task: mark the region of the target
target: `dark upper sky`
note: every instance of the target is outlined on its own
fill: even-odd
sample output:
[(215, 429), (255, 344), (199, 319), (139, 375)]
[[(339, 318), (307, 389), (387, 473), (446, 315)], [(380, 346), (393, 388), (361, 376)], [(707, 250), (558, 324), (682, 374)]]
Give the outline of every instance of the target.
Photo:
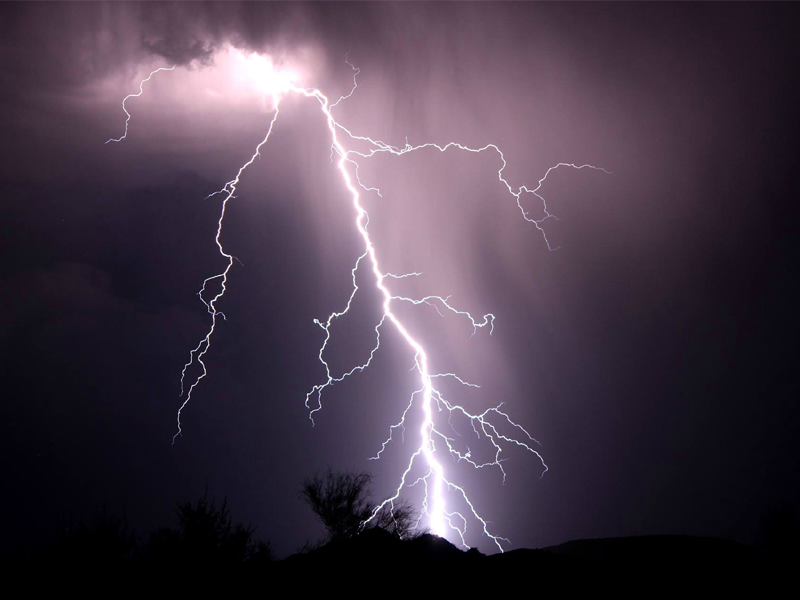
[[(421, 307), (401, 312), (425, 343), (436, 371), (457, 371), (481, 390), (442, 389), (476, 411), (499, 403), (542, 443), (548, 474), (527, 454), (509, 449), (505, 486), (498, 471), (471, 472), (445, 461), (497, 533), (512, 539), (513, 547), (536, 547), (584, 537), (682, 533), (752, 540), (760, 514), (775, 504), (798, 501), (796, 259), (797, 7), (789, 4), (89, 4), (0, 4), (1, 221), (0, 324), (4, 543), (46, 537), (62, 516), (84, 517), (105, 505), (144, 530), (171, 520), (173, 504), (203, 495), (228, 496), (234, 518), (253, 523), (284, 555), (320, 533), (297, 494), (300, 480), (326, 467), (372, 470), (378, 496), (388, 495), (415, 440), (394, 444), (382, 462), (370, 462), (414, 387), (413, 357), (389, 329), (373, 369), (332, 389), (312, 429), (302, 399), (324, 376), (316, 357), (323, 334), (313, 323), (347, 301), (349, 270), (360, 251), (349, 200), (330, 158), (329, 139), (318, 109), (309, 100), (286, 98), (273, 140), (246, 175), (230, 210), (222, 242), (239, 258), (220, 308), (227, 314), (207, 358), (210, 371), (184, 415), (184, 437), (171, 447), (181, 367), (207, 328), (209, 317), (195, 295), (202, 281), (225, 265), (213, 244), (220, 199), (204, 197), (232, 178), (265, 133), (271, 113), (231, 83), (223, 61), (228, 45), (273, 56), (334, 98), (348, 91), (352, 80), (345, 54), (362, 70), (357, 92), (336, 110), (343, 125), (394, 144), (457, 141), (474, 146), (495, 142), (505, 151), (511, 185), (533, 185), (559, 161), (600, 165), (615, 174), (559, 169), (542, 189), (558, 221), (547, 222), (553, 253), (496, 180), (497, 156), (429, 152), (362, 162), (362, 177), (381, 187), (384, 196), (365, 195), (373, 233), (388, 271), (423, 271), (423, 277), (396, 287), (408, 294), (450, 294), (459, 308), (498, 316), (494, 336), (472, 332), (464, 321)], [(339, 371), (365, 359), (378, 313), (366, 271), (362, 295), (332, 337), (329, 362)], [(176, 64), (177, 70), (153, 77), (141, 99), (130, 100), (131, 130), (123, 145), (103, 145), (125, 127), (120, 102), (152, 68)], [(474, 527), (468, 543), (492, 550)]]

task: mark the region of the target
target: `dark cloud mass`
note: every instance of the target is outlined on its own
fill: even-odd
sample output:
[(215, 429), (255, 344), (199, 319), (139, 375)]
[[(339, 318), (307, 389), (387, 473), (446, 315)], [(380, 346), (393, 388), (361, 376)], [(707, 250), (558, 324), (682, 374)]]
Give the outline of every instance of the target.
[[(86, 516), (105, 504), (143, 530), (170, 520), (174, 504), (203, 494), (227, 495), (234, 516), (253, 523), (284, 555), (320, 533), (296, 494), (301, 480), (325, 467), (373, 470), (379, 496), (390, 492), (411, 444), (395, 444), (380, 463), (369, 462), (414, 387), (407, 350), (389, 334), (372, 370), (332, 389), (315, 428), (310, 427), (302, 399), (323, 374), (316, 358), (322, 335), (313, 322), (346, 302), (349, 270), (360, 250), (346, 193), (331, 162), (326, 127), (312, 103), (287, 98), (275, 134), (231, 204), (222, 241), (238, 258), (222, 308), (227, 316), (208, 356), (210, 372), (185, 415), (185, 436), (171, 447), (180, 369), (208, 325), (196, 289), (222, 262), (213, 243), (220, 203), (204, 197), (230, 179), (263, 136), (270, 116), (259, 103), (234, 94), (221, 68), (227, 46), (268, 54), (335, 98), (349, 91), (352, 75), (345, 54), (361, 69), (358, 91), (337, 109), (342, 124), (394, 144), (455, 140), (475, 147), (494, 142), (504, 149), (512, 185), (533, 184), (560, 161), (606, 166), (614, 175), (564, 169), (553, 172), (542, 190), (554, 215), (545, 228), (553, 253), (496, 181), (497, 156), (430, 153), (363, 161), (360, 175), (383, 191), (363, 198), (382, 260), (392, 272), (424, 271), (423, 277), (396, 283), (407, 294), (450, 294), (465, 310), (498, 315), (494, 336), (475, 335), (463, 321), (402, 308), (429, 348), (436, 371), (454, 371), (482, 385), (480, 390), (445, 389), (475, 409), (502, 402), (541, 442), (550, 470), (541, 480), (539, 465), (522, 452), (509, 452), (505, 486), (498, 473), (472, 472), (450, 463), (495, 529), (518, 546), (538, 547), (583, 537), (685, 533), (754, 541), (759, 515), (782, 502), (798, 503), (796, 212), (797, 7), (791, 4), (529, 3), (179, 3), (5, 3), (0, 6), (0, 161), (3, 270), (0, 277), (4, 550), (49, 537), (60, 518)], [(331, 364), (340, 369), (364, 359), (377, 315), (374, 292), (367, 285), (331, 342)], [(131, 131), (124, 144), (103, 145), (125, 125), (120, 101), (151, 68), (178, 65), (150, 82), (144, 96), (131, 103)], [(468, 541), (486, 551), (492, 548), (475, 533)]]

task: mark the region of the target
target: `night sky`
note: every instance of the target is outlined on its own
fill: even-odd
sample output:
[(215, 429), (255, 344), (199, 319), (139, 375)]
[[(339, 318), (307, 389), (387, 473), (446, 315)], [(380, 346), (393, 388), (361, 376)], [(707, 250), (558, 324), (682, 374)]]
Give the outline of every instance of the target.
[[(0, 4), (0, 172), (1, 198), (0, 347), (3, 550), (45, 541), (64, 520), (88, 518), (104, 506), (143, 532), (173, 520), (175, 504), (208, 495), (227, 499), (234, 519), (253, 524), (282, 557), (322, 532), (298, 494), (301, 480), (327, 468), (372, 471), (377, 499), (390, 494), (416, 441), (412, 430), (378, 462), (370, 461), (414, 390), (413, 356), (389, 327), (372, 369), (330, 389), (312, 428), (302, 401), (325, 377), (317, 356), (324, 332), (312, 322), (342, 308), (349, 294), (349, 271), (361, 250), (349, 198), (331, 161), (329, 135), (317, 104), (295, 96), (284, 99), (274, 137), (245, 177), (229, 209), (222, 242), (238, 259), (220, 308), (226, 315), (206, 359), (210, 371), (183, 415), (184, 436), (173, 446), (181, 367), (208, 327), (210, 317), (196, 295), (202, 281), (225, 267), (213, 241), (221, 198), (204, 198), (232, 178), (266, 132), (272, 113), (226, 66), (227, 47), (268, 55), (335, 99), (351, 90), (352, 74), (344, 56), (361, 69), (358, 91), (335, 110), (339, 121), (354, 131), (395, 144), (458, 141), (475, 147), (494, 142), (505, 151), (511, 185), (533, 185), (557, 162), (600, 165), (614, 174), (558, 169), (541, 188), (555, 219), (544, 225), (553, 252), (497, 180), (497, 155), (426, 152), (363, 161), (360, 174), (384, 192), (363, 197), (386, 270), (424, 274), (396, 284), (402, 293), (450, 295), (458, 308), (497, 317), (492, 337), (451, 314), (442, 320), (431, 307), (398, 308), (427, 346), (435, 371), (454, 371), (481, 389), (441, 385), (449, 396), (478, 411), (500, 403), (539, 441), (549, 472), (525, 451), (508, 449), (505, 485), (498, 470), (473, 471), (444, 460), (493, 529), (517, 547), (541, 547), (579, 538), (658, 534), (714, 535), (753, 543), (761, 514), (799, 499), (796, 280), (798, 107), (797, 6), (788, 4), (458, 4), (77, 4)], [(338, 373), (366, 359), (380, 310), (367, 272), (352, 314), (333, 331), (329, 361)], [(147, 83), (143, 97), (130, 100), (131, 130), (123, 144), (103, 144), (125, 129), (121, 102), (154, 67), (174, 66)], [(493, 547), (472, 522), (468, 543), (488, 552)]]

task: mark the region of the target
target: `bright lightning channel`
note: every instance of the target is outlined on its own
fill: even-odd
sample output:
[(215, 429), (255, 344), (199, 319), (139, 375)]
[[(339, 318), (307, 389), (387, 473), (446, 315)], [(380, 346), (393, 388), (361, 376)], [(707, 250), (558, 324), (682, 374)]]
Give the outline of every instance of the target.
[[(542, 226), (543, 222), (554, 217), (540, 191), (549, 174), (558, 168), (591, 169), (610, 174), (607, 170), (587, 164), (559, 163), (549, 168), (533, 189), (524, 185), (515, 189), (504, 176), (507, 163), (503, 152), (493, 143), (475, 149), (453, 141), (445, 144), (428, 143), (396, 147), (370, 137), (355, 134), (334, 119), (332, 109), (356, 92), (359, 70), (346, 60), (353, 71), (353, 88), (332, 104), (319, 89), (298, 87), (293, 73), (277, 71), (267, 58), (257, 55), (246, 57), (248, 71), (264, 95), (270, 95), (274, 111), (266, 133), (251, 157), (223, 187), (208, 196), (223, 195), (215, 239), (220, 254), (227, 261), (223, 271), (204, 280), (198, 295), (211, 316), (210, 329), (193, 350), (181, 373), (181, 395), (186, 397), (176, 413), (177, 429), (173, 441), (182, 434), (181, 417), (198, 385), (209, 374), (204, 359), (210, 348), (219, 318), (226, 319), (216, 306), (227, 290), (228, 277), (236, 258), (225, 250), (220, 240), (229, 200), (233, 199), (243, 173), (260, 155), (261, 149), (271, 138), (280, 110), (280, 102), (289, 92), (317, 101), (330, 133), (331, 155), (339, 156), (336, 166), (351, 198), (356, 227), (364, 247), (351, 270), (352, 290), (343, 309), (331, 313), (325, 320), (313, 320), (325, 333), (318, 357), (326, 373), (326, 380), (310, 389), (304, 401), (313, 425), (315, 413), (322, 409), (322, 395), (326, 388), (368, 368), (380, 347), (381, 331), (388, 320), (405, 341), (413, 355), (420, 386), (411, 396), (399, 421), (389, 428), (389, 434), (372, 460), (378, 460), (399, 429), (404, 433), (407, 414), (416, 406), (423, 418), (418, 432), (420, 444), (410, 458), (393, 495), (376, 506), (366, 525), (384, 509), (392, 510), (403, 489), (421, 484), (424, 489), (421, 516), (428, 516), (430, 531), (442, 537), (452, 530), (465, 548), (468, 517), (456, 510), (449, 510), (445, 501), (445, 490), (450, 491), (460, 498), (487, 537), (502, 551), (505, 538), (490, 532), (487, 521), (480, 515), (463, 488), (447, 478), (443, 467), (436, 457), (437, 441), (459, 462), (463, 461), (477, 469), (496, 467), (506, 479), (502, 455), (504, 446), (516, 446), (534, 455), (541, 462), (543, 476), (548, 468), (537, 448), (540, 444), (502, 409), (502, 403), (476, 415), (447, 399), (433, 384), (436, 379), (449, 378), (466, 387), (479, 387), (452, 373), (431, 373), (427, 352), (392, 308), (394, 303), (425, 304), (469, 320), (475, 333), (480, 329), (493, 330), (495, 316), (490, 313), (478, 319), (450, 304), (449, 297), (432, 295), (419, 298), (410, 298), (393, 293), (387, 286), (387, 280), (419, 276), (419, 272), (396, 274), (383, 271), (378, 261), (373, 240), (368, 230), (369, 216), (361, 203), (361, 191), (380, 193), (380, 188), (364, 185), (359, 176), (358, 161), (383, 153), (398, 156), (427, 149), (443, 152), (453, 149), (473, 153), (494, 152), (499, 158), (498, 179), (516, 203), (523, 217), (541, 233), (549, 249), (553, 250)], [(365, 260), (382, 297), (382, 317), (374, 328), (376, 341), (366, 361), (337, 376), (333, 374), (325, 356), (333, 322), (348, 313), (358, 290), (355, 275)], [(457, 414), (468, 419), (477, 438), (488, 440), (494, 451), (491, 460), (480, 462), (474, 460), (470, 451), (463, 452), (454, 447), (451, 439), (435, 424), (434, 405), (438, 413)], [(127, 116), (124, 135), (106, 142), (120, 142), (126, 138), (131, 117), (124, 103), (130, 98), (142, 96), (144, 84), (158, 72), (174, 70), (175, 66), (153, 70), (140, 84), (139, 92), (125, 97), (122, 107)], [(538, 219), (531, 217), (522, 204), (522, 194), (531, 194), (541, 201), (544, 216)], [(360, 152), (346, 148), (340, 137), (368, 144), (369, 151)], [(187, 370), (196, 362), (202, 372), (186, 387)], [(412, 469), (422, 460), (424, 475), (410, 482)], [(211, 297), (205, 297), (210, 282), (219, 282), (219, 291)], [(516, 438), (500, 432), (500, 424), (517, 432)]]

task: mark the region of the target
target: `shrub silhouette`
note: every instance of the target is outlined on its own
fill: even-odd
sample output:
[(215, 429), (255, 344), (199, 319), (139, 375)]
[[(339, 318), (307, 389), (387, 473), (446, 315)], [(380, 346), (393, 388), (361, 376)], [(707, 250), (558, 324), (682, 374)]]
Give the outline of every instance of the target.
[(308, 505), (324, 526), (331, 541), (350, 538), (358, 534), (366, 528), (379, 527), (403, 539), (410, 537), (416, 526), (415, 510), (407, 501), (400, 499), (388, 504), (373, 517), (373, 513), (377, 505), (372, 500), (371, 488), (372, 476), (369, 472), (334, 472), (330, 468), (324, 476), (316, 474), (301, 483), (300, 496)]
[(91, 569), (95, 578), (113, 577), (129, 569), (162, 571), (186, 568), (206, 568), (208, 573), (254, 571), (271, 563), (273, 559), (270, 544), (256, 539), (254, 527), (232, 522), (226, 499), (218, 506), (207, 498), (207, 492), (197, 503), (187, 502), (176, 506), (177, 527), (163, 527), (153, 531), (145, 541), (131, 529), (126, 518), (110, 514), (104, 509), (97, 512), (89, 522), (81, 520), (75, 526), (74, 521), (65, 518), (56, 531), (55, 543), (46, 543), (28, 553), (23, 550), (18, 554), (0, 558), (8, 565), (10, 561), (20, 569), (44, 570), (49, 573), (70, 574)]
[(190, 564), (194, 566), (211, 566), (227, 568), (247, 564), (269, 562), (272, 558), (270, 545), (254, 538), (254, 527), (233, 523), (227, 506), (227, 499), (218, 507), (204, 495), (197, 503), (187, 502), (177, 507), (178, 529), (161, 528), (151, 534), (146, 553), (148, 561), (152, 564)]

